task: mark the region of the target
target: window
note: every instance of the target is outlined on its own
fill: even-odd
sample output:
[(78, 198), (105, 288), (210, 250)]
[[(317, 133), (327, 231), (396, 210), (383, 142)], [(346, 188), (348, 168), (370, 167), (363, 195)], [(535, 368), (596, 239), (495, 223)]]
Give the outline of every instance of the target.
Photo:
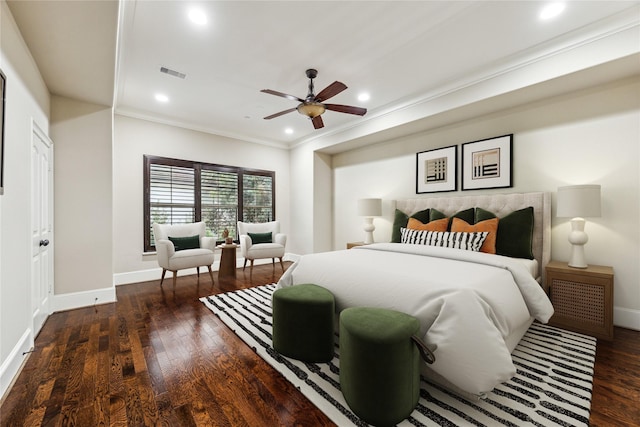
[(144, 251), (156, 250), (151, 226), (153, 222), (174, 224), (205, 221), (207, 235), (221, 238), (224, 229), (229, 229), (229, 235), (236, 239), (236, 221), (259, 222), (273, 221), (275, 217), (275, 172), (203, 163), (144, 155)]

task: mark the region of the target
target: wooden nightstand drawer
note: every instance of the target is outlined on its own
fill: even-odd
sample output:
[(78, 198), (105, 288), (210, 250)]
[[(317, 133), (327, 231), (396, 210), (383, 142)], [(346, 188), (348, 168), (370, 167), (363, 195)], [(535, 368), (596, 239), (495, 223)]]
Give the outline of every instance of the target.
[(546, 282), (555, 312), (549, 323), (555, 326), (609, 340), (613, 339), (613, 269), (609, 267), (592, 265), (585, 269), (580, 269), (569, 267), (564, 263), (552, 261), (546, 266)]

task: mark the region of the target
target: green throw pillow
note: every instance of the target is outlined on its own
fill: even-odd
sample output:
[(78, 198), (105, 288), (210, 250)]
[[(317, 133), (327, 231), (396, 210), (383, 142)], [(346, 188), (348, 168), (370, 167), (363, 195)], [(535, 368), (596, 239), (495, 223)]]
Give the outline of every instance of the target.
[(410, 216), (413, 218), (425, 224), (429, 222), (430, 222), (430, 209), (424, 209), (426, 210), (419, 211)]
[(445, 218), (447, 217), (445, 214), (435, 209), (431, 209), (429, 215), (429, 222), (432, 221)]
[(200, 248), (200, 239), (198, 234), (193, 236), (183, 237), (167, 237), (174, 245), (176, 251), (179, 251), (189, 249), (195, 249)]
[[(533, 207), (528, 207), (513, 212), (499, 219), (496, 243), (496, 254), (517, 258), (534, 259), (532, 247), (533, 239), (534, 217)], [(496, 215), (481, 208), (476, 208), (475, 217), (476, 222), (497, 217)]]
[(247, 233), (251, 239), (252, 240), (252, 244), (271, 243), (272, 243), (272, 232), (269, 232), (265, 233)]
[(459, 218), (468, 224), (475, 224), (474, 219), (475, 212), (475, 208), (470, 208), (454, 213), (449, 221), (449, 228), (451, 228), (451, 223), (453, 222), (453, 218)]
[[(396, 208), (394, 216), (394, 220), (392, 230), (392, 236), (391, 243), (401, 243), (401, 228), (406, 228), (408, 222), (409, 216)], [(410, 217), (416, 219), (423, 223), (429, 223), (429, 215), (430, 209), (426, 209), (415, 213)]]
[(475, 213), (474, 222), (480, 222), (488, 219), (492, 219), (497, 217), (495, 214), (482, 208), (476, 208)]
[(392, 234), (391, 243), (401, 243), (401, 235), (400, 228), (406, 228), (408, 220), (408, 215), (401, 211), (395, 208), (393, 227), (392, 225)]

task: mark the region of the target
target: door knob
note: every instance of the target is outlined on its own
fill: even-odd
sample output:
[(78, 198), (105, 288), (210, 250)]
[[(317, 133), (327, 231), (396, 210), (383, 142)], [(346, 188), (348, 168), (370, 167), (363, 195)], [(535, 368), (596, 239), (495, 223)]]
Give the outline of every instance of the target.
[(48, 246), (50, 242), (48, 241), (50, 240), (45, 239), (44, 240), (40, 240), (39, 245), (42, 246)]

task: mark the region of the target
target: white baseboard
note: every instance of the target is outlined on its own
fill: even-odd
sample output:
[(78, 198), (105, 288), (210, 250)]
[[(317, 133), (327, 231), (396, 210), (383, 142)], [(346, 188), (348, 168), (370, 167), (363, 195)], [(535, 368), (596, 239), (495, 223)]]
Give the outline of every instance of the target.
[[(161, 276), (162, 270), (161, 268), (152, 268), (154, 269), (143, 270), (121, 273), (113, 273), (113, 282), (115, 286), (133, 283), (146, 282), (146, 281), (159, 280)], [(193, 274), (188, 270), (178, 271), (178, 277), (186, 274)]]
[(115, 287), (62, 294), (57, 294), (53, 296), (52, 303), (50, 307), (52, 312), (62, 311), (99, 304), (114, 302), (116, 301)]
[[(159, 282), (162, 272), (162, 268), (158, 267), (157, 268), (113, 274), (113, 282), (115, 286), (134, 283), (158, 280)], [(195, 274), (195, 269), (178, 270), (178, 277), (182, 276)], [(295, 261), (300, 257), (298, 255), (286, 253), (283, 258), (284, 261)], [(271, 258), (267, 259), (259, 259), (254, 261), (254, 265), (271, 264)], [(236, 261), (236, 267), (239, 268), (243, 267), (244, 263), (244, 258), (239, 257)], [(219, 260), (212, 265), (212, 270), (219, 271)], [(167, 273), (165, 280), (171, 277), (173, 273)], [(203, 269), (201, 269), (201, 274), (203, 273)], [(204, 269), (206, 275), (206, 269)]]
[(634, 330), (640, 331), (640, 310), (629, 309), (620, 307), (614, 307), (614, 325), (617, 326)]
[(28, 352), (33, 346), (33, 339), (31, 329), (26, 329), (23, 334), (6, 359), (0, 367), (0, 402), (4, 399), (6, 392), (10, 389), (22, 368), (22, 367), (28, 356), (25, 352)]

